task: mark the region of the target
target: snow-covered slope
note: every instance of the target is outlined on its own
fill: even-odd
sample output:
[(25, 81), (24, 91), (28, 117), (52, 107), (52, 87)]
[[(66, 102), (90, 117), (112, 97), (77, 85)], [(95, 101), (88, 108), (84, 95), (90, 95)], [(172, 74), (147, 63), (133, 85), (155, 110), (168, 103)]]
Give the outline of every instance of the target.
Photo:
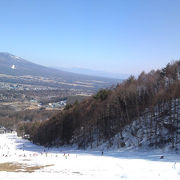
[(125, 148), (124, 149), (130, 148), (131, 149), (161, 149), (164, 151), (180, 151), (180, 100), (176, 99), (171, 101), (170, 103), (163, 104), (154, 107), (151, 111), (148, 108), (139, 118), (123, 128), (122, 132), (117, 134), (109, 140), (103, 140), (97, 143), (97, 139), (95, 136), (93, 144), (89, 145), (89, 150), (90, 148), (97, 149), (107, 149), (112, 150)]
[[(141, 152), (139, 151), (110, 151), (108, 152), (104, 151), (104, 155), (101, 157), (101, 152), (95, 151), (82, 151), (72, 150), (65, 148), (56, 148), (50, 149), (34, 145), (30, 142), (17, 137), (15, 133), (13, 134), (6, 134), (0, 135), (0, 179), (7, 180), (24, 180), (22, 179), (31, 180), (36, 178), (45, 180), (48, 179), (79, 180), (83, 179), (87, 180), (112, 179), (114, 180), (119, 179), (139, 180), (150, 179), (163, 180), (167, 179), (180, 180), (180, 156), (177, 154), (169, 154), (158, 151), (154, 152), (146, 151)], [(18, 169), (13, 170), (14, 165), (19, 166)], [(163, 155), (164, 159), (160, 159)], [(27, 167), (31, 168), (31, 172)], [(39, 170), (38, 167), (42, 167)], [(18, 171), (16, 172), (10, 172), (12, 171)], [(8, 168), (7, 163), (10, 167)]]

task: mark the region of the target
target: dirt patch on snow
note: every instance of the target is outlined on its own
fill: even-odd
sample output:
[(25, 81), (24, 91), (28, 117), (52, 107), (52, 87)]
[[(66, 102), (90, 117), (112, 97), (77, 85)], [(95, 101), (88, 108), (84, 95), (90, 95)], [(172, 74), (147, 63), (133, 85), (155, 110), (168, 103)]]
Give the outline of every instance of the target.
[(54, 165), (50, 165), (38, 166), (39, 165), (33, 166), (34, 165), (30, 166), (26, 164), (16, 163), (8, 162), (6, 163), (1, 163), (0, 166), (0, 171), (13, 172), (24, 172), (31, 173), (35, 171), (46, 167), (52, 166)]

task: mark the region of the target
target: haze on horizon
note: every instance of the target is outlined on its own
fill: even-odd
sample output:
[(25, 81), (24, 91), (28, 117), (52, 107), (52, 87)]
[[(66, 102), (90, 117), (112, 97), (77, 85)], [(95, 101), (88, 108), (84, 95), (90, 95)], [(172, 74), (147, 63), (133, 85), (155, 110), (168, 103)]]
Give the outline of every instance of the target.
[(121, 1), (117, 0), (66, 0), (60, 1), (56, 0), (52, 1), (48, 0), (33, 0), (29, 1), (19, 0), (8, 0), (4, 1), (0, 1), (0, 35), (1, 41), (0, 48), (0, 52), (8, 52), (36, 63), (52, 67), (79, 68), (90, 69), (95, 71), (99, 70), (104, 72), (127, 74), (137, 74), (144, 70), (146, 71), (163, 67), (170, 61), (179, 59), (180, 45), (180, 10), (180, 0), (175, 0), (171, 1), (167, 0), (153, 0), (149, 1), (139, 0), (136, 1), (132, 0)]

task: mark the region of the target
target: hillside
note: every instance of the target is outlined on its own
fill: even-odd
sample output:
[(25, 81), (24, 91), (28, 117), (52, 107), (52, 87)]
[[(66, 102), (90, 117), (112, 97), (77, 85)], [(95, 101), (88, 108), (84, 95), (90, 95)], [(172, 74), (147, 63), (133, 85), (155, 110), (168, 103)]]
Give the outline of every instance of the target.
[(24, 132), (30, 135), (30, 139), (35, 143), (47, 146), (70, 144), (68, 145), (75, 144), (80, 148), (98, 148), (115, 146), (119, 148), (132, 146), (133, 147), (141, 146), (154, 147), (164, 147), (166, 144), (173, 148), (178, 148), (180, 144), (180, 83), (179, 79), (180, 61), (178, 61), (167, 65), (164, 69), (154, 71), (154, 70), (148, 73), (142, 72), (137, 79), (132, 76), (127, 80), (113, 89), (103, 89), (93, 96), (80, 103), (76, 103), (72, 106), (67, 106), (64, 111), (61, 112), (46, 122), (39, 123), (19, 124), (19, 133)]
[(53, 87), (64, 88), (68, 89), (69, 88), (81, 89), (92, 90), (90, 91), (96, 90), (103, 87), (109, 87), (118, 82), (120, 82), (120, 80), (112, 79), (97, 77), (90, 76), (78, 74), (67, 72), (55, 69), (32, 63), (20, 57), (7, 53), (0, 53), (0, 82), (8, 82), (13, 83), (28, 84), (33, 85)]

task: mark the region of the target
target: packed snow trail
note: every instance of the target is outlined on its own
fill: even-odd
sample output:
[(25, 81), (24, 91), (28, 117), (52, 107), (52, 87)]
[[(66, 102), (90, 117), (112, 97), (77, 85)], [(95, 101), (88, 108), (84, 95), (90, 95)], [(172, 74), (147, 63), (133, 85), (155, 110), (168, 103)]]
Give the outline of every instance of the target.
[[(104, 155), (102, 157), (101, 152), (93, 151), (84, 151), (72, 150), (64, 148), (54, 148), (50, 149), (35, 145), (28, 141), (20, 138), (15, 134), (0, 134), (0, 180), (32, 180), (32, 178), (43, 178), (43, 180), (49, 180), (50, 178), (54, 180), (58, 179), (69, 180), (95, 180), (104, 179), (102, 180), (110, 179), (114, 180), (118, 179), (139, 180), (150, 180), (154, 179), (159, 180), (180, 180), (180, 155), (163, 153), (157, 152), (154, 153), (149, 151), (138, 152), (136, 151), (127, 151), (117, 152), (119, 151), (110, 152), (104, 151)], [(159, 158), (163, 156), (163, 160)]]

